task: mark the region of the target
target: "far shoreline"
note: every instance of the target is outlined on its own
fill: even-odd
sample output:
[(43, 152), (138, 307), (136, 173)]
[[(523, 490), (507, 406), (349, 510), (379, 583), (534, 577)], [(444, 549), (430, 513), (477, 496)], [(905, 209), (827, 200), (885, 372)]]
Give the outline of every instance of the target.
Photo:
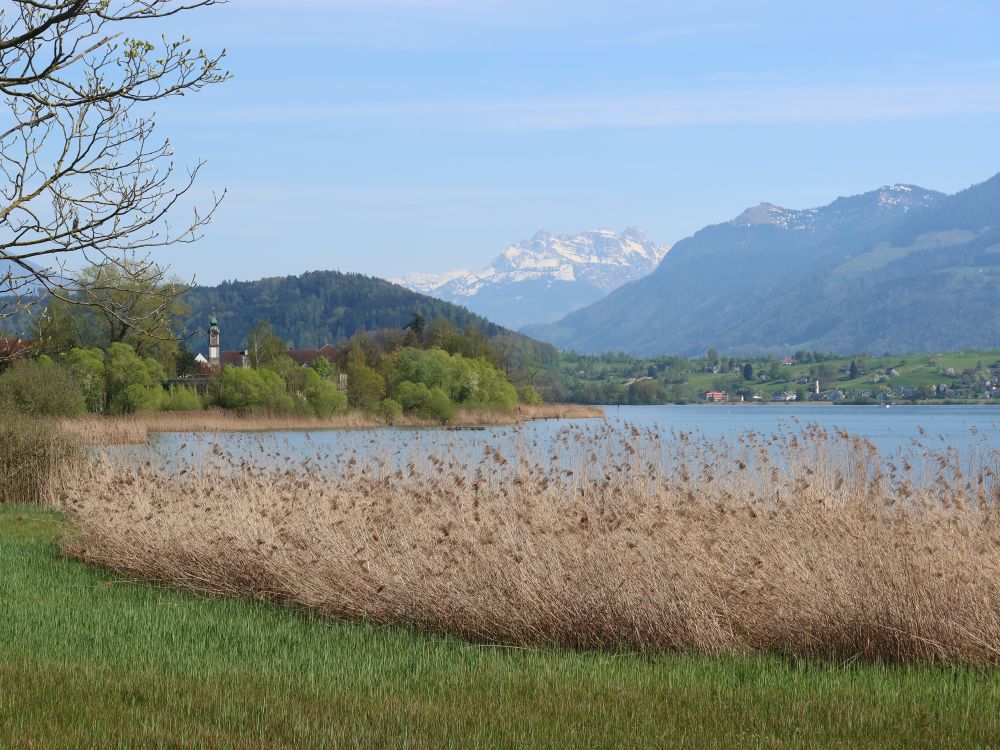
[(236, 412), (214, 409), (199, 411), (153, 412), (122, 416), (89, 415), (81, 418), (66, 418), (58, 421), (59, 427), (81, 439), (86, 445), (142, 444), (147, 442), (149, 433), (211, 433), (350, 430), (361, 429), (474, 429), (522, 424), (531, 421), (554, 419), (603, 419), (606, 415), (605, 407), (575, 404), (550, 403), (534, 405), (520, 404), (514, 412), (460, 410), (447, 422), (405, 415), (390, 422), (380, 417), (359, 412), (350, 412), (324, 420), (290, 415), (257, 414), (241, 415)]

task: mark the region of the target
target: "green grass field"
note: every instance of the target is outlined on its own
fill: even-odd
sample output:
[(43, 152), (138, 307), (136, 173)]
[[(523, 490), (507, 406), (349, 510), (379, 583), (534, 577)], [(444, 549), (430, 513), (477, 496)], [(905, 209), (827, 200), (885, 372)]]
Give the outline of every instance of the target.
[(993, 747), (1000, 745), (1000, 675), (928, 668), (791, 664), (777, 658), (716, 659), (675, 655), (655, 657), (485, 647), (403, 630), (322, 621), (308, 615), (255, 602), (206, 598), (131, 582), (59, 557), (54, 541), (62, 526), (58, 516), (35, 509), (0, 507), (0, 748), (130, 748), (134, 747), (301, 748), (581, 747), (788, 748)]

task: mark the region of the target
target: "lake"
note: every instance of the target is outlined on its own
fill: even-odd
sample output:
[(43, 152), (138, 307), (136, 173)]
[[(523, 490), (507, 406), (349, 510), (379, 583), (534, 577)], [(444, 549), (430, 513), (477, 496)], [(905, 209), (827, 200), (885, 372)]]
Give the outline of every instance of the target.
[(188, 459), (196, 463), (218, 449), (256, 463), (276, 464), (313, 457), (324, 461), (366, 461), (379, 456), (398, 466), (446, 451), (468, 461), (475, 460), (490, 445), (513, 454), (523, 450), (537, 457), (552, 456), (562, 450), (562, 461), (571, 457), (555, 444), (558, 434), (568, 428), (596, 433), (605, 425), (656, 430), (666, 437), (673, 433), (696, 433), (710, 440), (733, 439), (749, 431), (764, 435), (787, 434), (812, 424), (869, 439), (886, 458), (903, 454), (918, 459), (929, 450), (937, 451), (952, 448), (964, 453), (976, 447), (1000, 448), (1000, 408), (986, 405), (950, 406), (895, 405), (889, 408), (877, 406), (785, 405), (673, 405), (665, 406), (608, 406), (606, 420), (537, 420), (515, 427), (503, 426), (464, 430), (398, 428), (258, 433), (225, 433), (219, 436), (178, 433), (155, 434), (141, 452), (151, 451), (162, 460)]

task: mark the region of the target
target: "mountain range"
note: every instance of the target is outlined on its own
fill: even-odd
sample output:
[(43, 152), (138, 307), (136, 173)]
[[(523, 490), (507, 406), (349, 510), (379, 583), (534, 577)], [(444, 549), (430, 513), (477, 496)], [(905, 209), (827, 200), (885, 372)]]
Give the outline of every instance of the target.
[(477, 313), (512, 329), (518, 329), (527, 324), (553, 322), (570, 312), (595, 302), (627, 282), (640, 278), (652, 271), (667, 253), (669, 246), (652, 243), (638, 229), (630, 228), (621, 233), (606, 229), (557, 236), (547, 231), (540, 231), (531, 238), (510, 246), (481, 271), (475, 272), (465, 269), (439, 275), (413, 274), (393, 280), (412, 290), (465, 306)]
[[(726, 354), (786, 353), (804, 349), (849, 353), (912, 353), (1000, 347), (1000, 174), (951, 196), (909, 184), (890, 185), (815, 208), (794, 211), (764, 202), (725, 222), (709, 226), (669, 248), (651, 244), (635, 229), (619, 234), (606, 230), (559, 237), (544, 232), (509, 248), (482, 274), (455, 275), (443, 283), (410, 278), (411, 289), (365, 275), (321, 272), (196, 288), (186, 297), (191, 310), (185, 321), (189, 331), (200, 332), (212, 314), (219, 316), (226, 347), (240, 348), (256, 322), (267, 319), (281, 337), (300, 348), (317, 347), (364, 330), (405, 326), (416, 311), (427, 320), (445, 316), (460, 328), (471, 324), (491, 337), (505, 335), (518, 324), (556, 314), (560, 306), (580, 307), (553, 323), (522, 326), (522, 333), (580, 353), (623, 351), (638, 355), (701, 354), (711, 346)], [(24, 336), (28, 327), (23, 315), (3, 320), (0, 329)], [(454, 299), (484, 314), (414, 291), (412, 286)]]
[(1000, 175), (953, 195), (904, 184), (891, 185), (812, 209), (790, 210), (763, 202), (730, 221), (707, 227), (676, 244), (652, 273), (615, 290), (602, 299), (551, 324), (525, 327), (527, 334), (579, 352), (623, 351), (643, 355), (666, 353), (699, 354), (709, 347), (732, 353), (760, 353), (806, 349), (842, 352), (930, 352), (1000, 345), (1000, 179)]

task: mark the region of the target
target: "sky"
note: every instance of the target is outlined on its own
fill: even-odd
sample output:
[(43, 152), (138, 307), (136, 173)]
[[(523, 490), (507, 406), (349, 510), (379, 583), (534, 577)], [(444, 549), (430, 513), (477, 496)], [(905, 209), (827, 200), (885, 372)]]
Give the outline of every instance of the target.
[(145, 27), (146, 35), (184, 33), (208, 52), (225, 48), (232, 80), (194, 96), (158, 103), (158, 129), (172, 140), (180, 165), (206, 160), (194, 196), (204, 204), (214, 189), (227, 196), (201, 242), (163, 255), (178, 274), (203, 284), (329, 269), (387, 276), (483, 267), (507, 246), (544, 228), (557, 233), (638, 227), (656, 242), (671, 243), (765, 200), (789, 208), (809, 207), (899, 181), (952, 193), (1000, 172), (1000, 3), (989, 1), (834, 2), (513, 0), (235, 0)]

